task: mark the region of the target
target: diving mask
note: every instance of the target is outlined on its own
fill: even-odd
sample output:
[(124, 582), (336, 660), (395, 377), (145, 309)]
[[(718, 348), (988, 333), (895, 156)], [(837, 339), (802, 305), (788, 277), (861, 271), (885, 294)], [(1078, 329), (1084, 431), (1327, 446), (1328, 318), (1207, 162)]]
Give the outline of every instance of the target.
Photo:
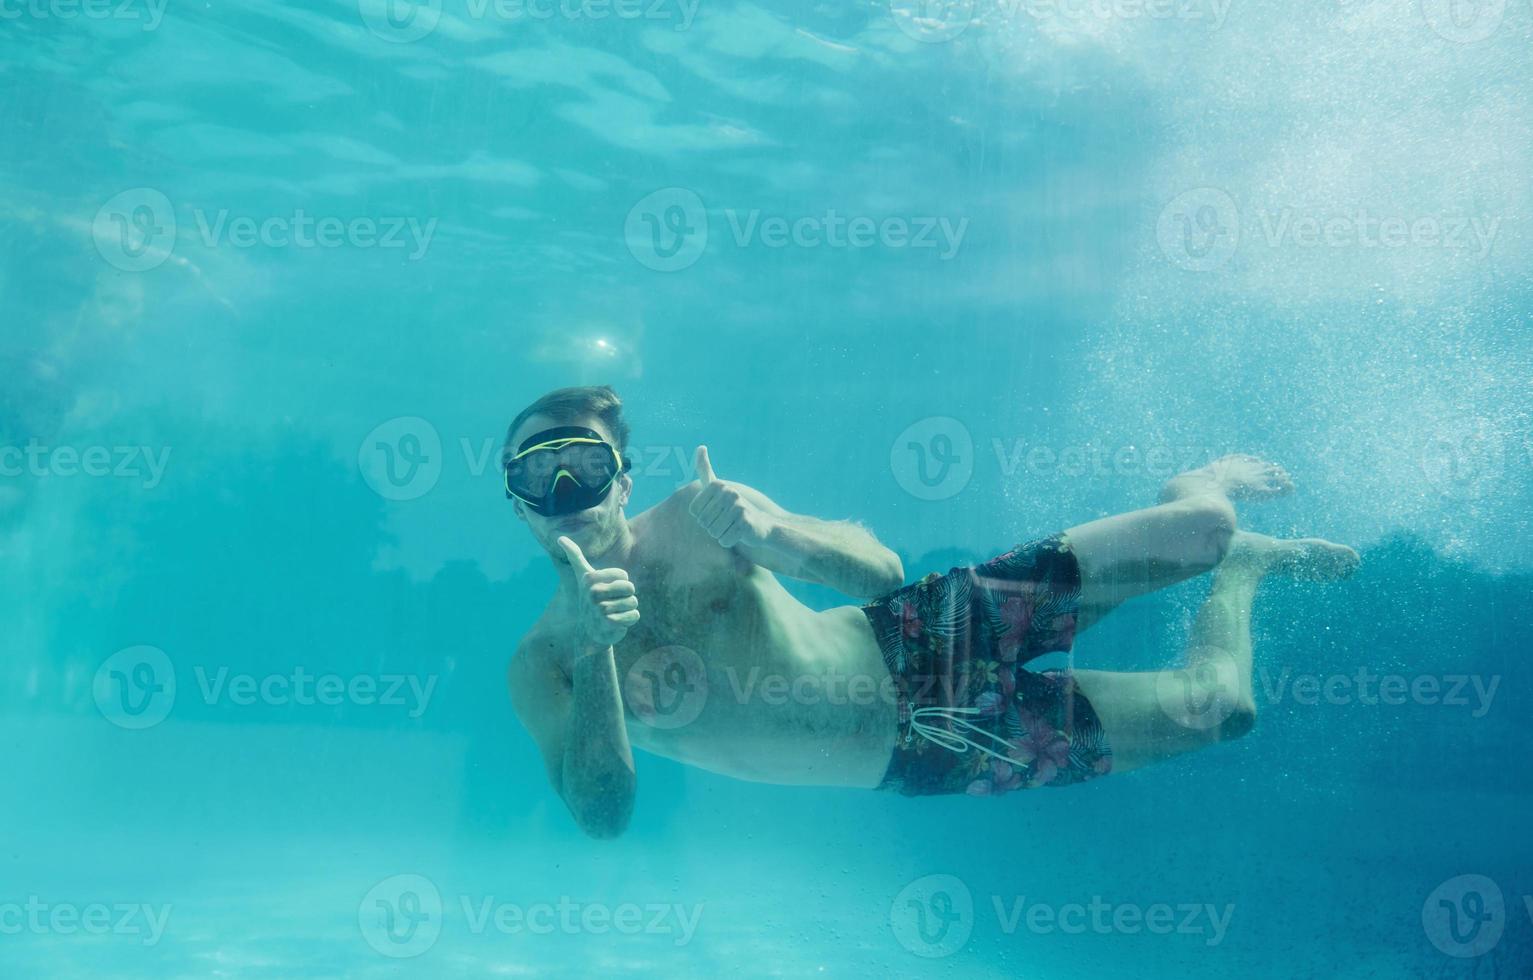
[(573, 513), (595, 507), (605, 500), (619, 475), (631, 468), (631, 464), (595, 431), (584, 427), (564, 426), (544, 430), (530, 436), (504, 464), (507, 499), (518, 499), (539, 515), (555, 516)]

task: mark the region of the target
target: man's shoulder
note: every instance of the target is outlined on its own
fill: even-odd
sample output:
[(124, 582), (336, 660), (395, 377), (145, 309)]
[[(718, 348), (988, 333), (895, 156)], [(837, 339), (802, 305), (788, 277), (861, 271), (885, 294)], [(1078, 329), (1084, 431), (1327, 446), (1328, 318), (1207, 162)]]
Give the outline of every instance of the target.
[(518, 641), (512, 656), (513, 669), (519, 663), (525, 667), (531, 661), (543, 661), (557, 650), (561, 635), (560, 621), (555, 612), (554, 604), (550, 603), (537, 620)]
[(531, 646), (549, 645), (555, 641), (567, 625), (568, 619), (567, 611), (562, 609), (557, 597), (552, 597), (537, 618), (524, 634), (518, 643), (517, 650)]
[(679, 487), (662, 500), (645, 511), (638, 517), (651, 519), (660, 518), (669, 518), (686, 513), (691, 502), (701, 490), (700, 482), (693, 480)]
[(672, 569), (693, 565), (700, 554), (708, 554), (702, 547), (713, 542), (700, 528), (690, 512), (690, 505), (701, 491), (700, 484), (694, 481), (681, 487), (636, 517), (632, 523), (636, 541), (635, 555), (642, 564)]
[(514, 703), (526, 696), (536, 696), (537, 692), (548, 690), (548, 685), (564, 674), (560, 664), (560, 633), (555, 623), (547, 622), (550, 613), (546, 612), (518, 641), (508, 663), (506, 677)]
[(689, 510), (691, 502), (700, 492), (700, 484), (695, 480), (678, 488), (662, 500), (633, 518), (632, 524), (636, 532), (641, 534), (646, 531), (657, 530), (667, 537), (672, 530), (693, 524)]

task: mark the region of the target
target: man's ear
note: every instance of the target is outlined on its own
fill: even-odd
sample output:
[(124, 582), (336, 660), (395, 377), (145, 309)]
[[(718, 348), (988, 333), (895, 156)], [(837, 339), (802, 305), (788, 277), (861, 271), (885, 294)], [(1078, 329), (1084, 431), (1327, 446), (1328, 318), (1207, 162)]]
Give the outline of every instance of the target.
[(619, 501), (621, 507), (626, 507), (630, 499), (633, 486), (633, 481), (629, 473), (625, 472), (619, 477), (618, 486), (620, 493)]
[(526, 524), (527, 518), (524, 508), (524, 504), (521, 500), (513, 498), (513, 504), (515, 512), (518, 518)]

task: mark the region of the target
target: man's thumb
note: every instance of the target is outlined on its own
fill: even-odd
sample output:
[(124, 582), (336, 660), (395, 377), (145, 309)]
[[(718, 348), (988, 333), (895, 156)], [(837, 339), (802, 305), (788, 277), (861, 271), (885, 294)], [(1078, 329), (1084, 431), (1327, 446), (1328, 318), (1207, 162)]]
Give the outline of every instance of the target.
[(570, 565), (579, 573), (588, 573), (596, 571), (586, 559), (577, 543), (567, 536), (561, 536), (556, 540), (565, 553)]
[(700, 480), (705, 484), (717, 481), (711, 465), (706, 445), (698, 445), (695, 456), (695, 469)]

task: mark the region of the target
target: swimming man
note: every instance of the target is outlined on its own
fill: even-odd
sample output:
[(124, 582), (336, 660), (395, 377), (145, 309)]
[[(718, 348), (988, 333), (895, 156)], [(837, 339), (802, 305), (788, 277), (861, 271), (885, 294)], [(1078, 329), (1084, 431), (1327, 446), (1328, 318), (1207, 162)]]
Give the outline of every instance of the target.
[[(508, 670), (511, 702), (541, 751), (550, 782), (585, 834), (615, 838), (630, 822), (637, 786), (633, 746), (735, 778), (773, 783), (891, 789), (909, 795), (944, 793), (996, 795), (1020, 788), (1067, 785), (1130, 770), (1244, 735), (1254, 724), (1250, 611), (1259, 581), (1271, 573), (1325, 581), (1349, 575), (1360, 561), (1353, 549), (1318, 539), (1280, 540), (1238, 530), (1234, 502), (1279, 495), (1293, 488), (1284, 469), (1251, 456), (1230, 456), (1167, 481), (1157, 506), (1091, 522), (1018, 547), (988, 562), (905, 584), (900, 560), (860, 525), (792, 514), (752, 487), (717, 477), (705, 446), (696, 450), (697, 479), (630, 520), (625, 513), (632, 487), (621, 401), (609, 387), (560, 388), (530, 405), (511, 424), (503, 457), (507, 496), (557, 569), (558, 591), (516, 651)], [(1071, 649), (1075, 637), (1126, 599), (1211, 571), (1212, 591), (1197, 617), (1180, 667), (1164, 671), (1028, 670), (1031, 659)], [(815, 612), (790, 596), (776, 575), (817, 583), (864, 602)]]

